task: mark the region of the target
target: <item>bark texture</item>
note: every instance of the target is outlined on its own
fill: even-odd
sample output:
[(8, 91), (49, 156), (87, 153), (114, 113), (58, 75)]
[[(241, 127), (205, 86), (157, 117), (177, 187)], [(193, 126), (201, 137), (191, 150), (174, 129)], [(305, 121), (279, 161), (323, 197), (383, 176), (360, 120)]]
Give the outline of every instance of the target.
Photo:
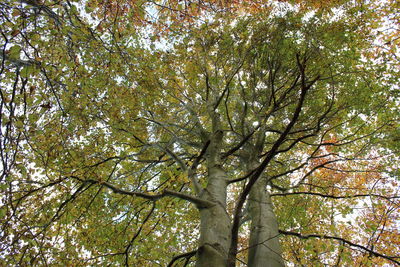
[(225, 267), (230, 243), (231, 229), (231, 221), (230, 217), (226, 211), (226, 202), (227, 182), (225, 173), (220, 167), (213, 167), (209, 169), (209, 183), (202, 193), (201, 198), (216, 203), (213, 207), (202, 209), (200, 209), (200, 231), (199, 250), (198, 248), (196, 267)]
[[(279, 230), (276, 216), (275, 215), (269, 193), (267, 190), (267, 176), (261, 176), (252, 188), (249, 194), (247, 208), (248, 216), (251, 221), (248, 257), (248, 266), (253, 267), (280, 267), (285, 266), (279, 241)], [(262, 150), (261, 144), (264, 140), (263, 135), (258, 137), (258, 143), (254, 146), (247, 146), (247, 149), (244, 160), (245, 165), (248, 172), (258, 167), (259, 163), (257, 156)]]
[(248, 266), (253, 267), (281, 267), (285, 265), (281, 255), (282, 253), (278, 237), (279, 233), (277, 221), (276, 217), (274, 213), (270, 197), (265, 185), (265, 179), (257, 181), (248, 198), (249, 203), (248, 206), (251, 223), (248, 260)]
[(213, 207), (204, 208), (200, 209), (200, 231), (199, 248), (197, 254), (197, 258), (196, 267), (225, 267), (226, 265), (231, 238), (231, 219), (226, 210), (227, 200), (227, 194), (228, 178), (225, 172), (221, 166), (221, 150), (223, 139), (223, 133), (219, 119), (219, 115), (215, 113), (210, 107), (209, 114), (213, 118), (212, 129), (212, 134), (209, 135), (210, 143), (205, 157), (207, 161), (208, 174), (207, 185), (200, 193), (200, 198), (214, 203)]

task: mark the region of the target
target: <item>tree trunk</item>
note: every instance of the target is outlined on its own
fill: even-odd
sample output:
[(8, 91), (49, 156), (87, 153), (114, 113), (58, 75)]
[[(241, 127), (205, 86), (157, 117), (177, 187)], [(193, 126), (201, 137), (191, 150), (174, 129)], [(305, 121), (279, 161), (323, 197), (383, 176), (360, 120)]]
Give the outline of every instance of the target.
[(196, 267), (225, 267), (226, 265), (231, 236), (231, 221), (230, 217), (226, 211), (227, 178), (225, 173), (218, 165), (213, 167), (209, 168), (209, 181), (207, 186), (202, 193), (202, 198), (215, 203), (215, 206), (208, 208), (200, 209), (200, 233), (199, 248), (197, 254), (197, 258)]
[(248, 202), (249, 215), (251, 219), (251, 224), (248, 259), (248, 266), (253, 267), (280, 267), (285, 266), (283, 261), (281, 249), (278, 237), (279, 234), (277, 220), (275, 215), (273, 209), (269, 193), (266, 189), (265, 179), (261, 178), (254, 186), (250, 192)]

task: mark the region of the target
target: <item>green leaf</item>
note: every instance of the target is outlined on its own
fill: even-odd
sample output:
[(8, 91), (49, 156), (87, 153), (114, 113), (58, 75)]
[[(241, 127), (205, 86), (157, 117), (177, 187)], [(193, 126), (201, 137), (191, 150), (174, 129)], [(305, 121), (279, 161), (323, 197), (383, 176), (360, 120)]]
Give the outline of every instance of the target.
[(19, 45), (16, 45), (12, 46), (8, 52), (9, 57), (12, 59), (20, 59), (21, 47)]

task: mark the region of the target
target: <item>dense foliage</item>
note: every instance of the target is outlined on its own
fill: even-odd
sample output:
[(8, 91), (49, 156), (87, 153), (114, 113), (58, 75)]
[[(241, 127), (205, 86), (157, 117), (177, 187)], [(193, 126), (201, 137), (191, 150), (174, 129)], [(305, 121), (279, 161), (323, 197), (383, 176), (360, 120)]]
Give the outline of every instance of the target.
[[(71, 266), (116, 265), (137, 266), (195, 266), (214, 266), (204, 264), (202, 257), (209, 238), (216, 238), (214, 249), (222, 251), (228, 266), (260, 266), (256, 247), (268, 244), (287, 266), (378, 266), (400, 264), (399, 121), (399, 5), (395, 0), (378, 3), (366, 1), (99, 1), (8, 0), (0, 4), (1, 58), (0, 75), (1, 97), (0, 252), (0, 265)], [(266, 240), (255, 229), (272, 226)]]

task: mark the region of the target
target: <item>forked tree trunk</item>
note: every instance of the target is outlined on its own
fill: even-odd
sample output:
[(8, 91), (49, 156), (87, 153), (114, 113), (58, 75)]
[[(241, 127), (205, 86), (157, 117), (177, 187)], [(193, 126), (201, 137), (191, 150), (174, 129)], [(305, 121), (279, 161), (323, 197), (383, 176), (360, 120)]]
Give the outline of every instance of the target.
[[(222, 132), (216, 115), (213, 124), (214, 133), (211, 138), (206, 157), (208, 170), (208, 182), (206, 188), (202, 190), (200, 197), (204, 200), (210, 201), (216, 203), (212, 207), (200, 209), (200, 234), (199, 245), (197, 255), (196, 267), (227, 267), (229, 251), (231, 245), (232, 225), (232, 218), (227, 212), (227, 194), (228, 178), (226, 173), (221, 166), (221, 157)], [(248, 197), (248, 205), (251, 224), (248, 263), (248, 267), (280, 267), (284, 266), (278, 236), (278, 227), (276, 218), (272, 208), (269, 194), (266, 190), (266, 179), (261, 178), (252, 188)], [(247, 151), (242, 158), (242, 163), (249, 172), (259, 166), (257, 156), (262, 150), (260, 144), (253, 146), (248, 143)], [(258, 143), (262, 143), (265, 134), (261, 134)]]

